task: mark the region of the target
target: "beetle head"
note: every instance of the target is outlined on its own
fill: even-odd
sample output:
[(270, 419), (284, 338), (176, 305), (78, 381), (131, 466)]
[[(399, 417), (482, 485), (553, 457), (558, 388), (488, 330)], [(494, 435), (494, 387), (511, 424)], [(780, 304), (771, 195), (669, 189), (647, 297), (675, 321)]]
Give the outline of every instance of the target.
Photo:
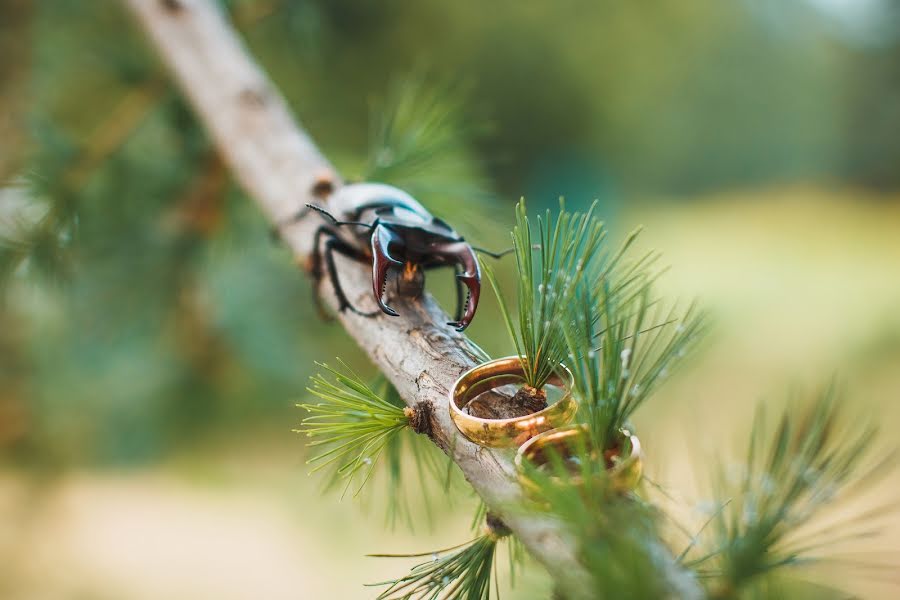
[(396, 284), (397, 286), (397, 294), (402, 297), (415, 298), (419, 297), (424, 293), (425, 279), (424, 271), (419, 264), (408, 261), (404, 263), (402, 268), (397, 270)]

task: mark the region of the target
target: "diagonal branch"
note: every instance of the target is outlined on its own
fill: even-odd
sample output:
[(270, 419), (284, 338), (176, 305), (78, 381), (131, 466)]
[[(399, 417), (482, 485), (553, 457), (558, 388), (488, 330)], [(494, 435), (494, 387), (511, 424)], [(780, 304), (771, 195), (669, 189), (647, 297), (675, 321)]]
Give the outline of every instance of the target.
[[(329, 176), (339, 185), (333, 169), (291, 115), (283, 98), (248, 54), (236, 34), (211, 0), (123, 0), (136, 16), (214, 140), (219, 151), (239, 181), (273, 223), (282, 220), (313, 199), (311, 191), (318, 178)], [(569, 589), (581, 589), (590, 598), (590, 578), (577, 561), (574, 546), (554, 520), (509, 510), (522, 500), (510, 455), (481, 448), (460, 436), (449, 417), (447, 393), (454, 380), (477, 362), (464, 337), (445, 325), (448, 319), (428, 294), (418, 301), (395, 300), (402, 317), (364, 318), (346, 311), (339, 316), (342, 325), (392, 382), (408, 405), (429, 401), (434, 407), (431, 422), (434, 442), (451, 457), (486, 504), (504, 520), (533, 556)], [(350, 300), (362, 306), (370, 300), (371, 287), (369, 270), (349, 262), (339, 263), (341, 281)], [(313, 214), (282, 231), (282, 236), (302, 265), (311, 251), (312, 233), (321, 221)], [(669, 577), (674, 597), (700, 597), (697, 583), (676, 568), (673, 561)], [(331, 294), (325, 294), (323, 299), (332, 303)]]

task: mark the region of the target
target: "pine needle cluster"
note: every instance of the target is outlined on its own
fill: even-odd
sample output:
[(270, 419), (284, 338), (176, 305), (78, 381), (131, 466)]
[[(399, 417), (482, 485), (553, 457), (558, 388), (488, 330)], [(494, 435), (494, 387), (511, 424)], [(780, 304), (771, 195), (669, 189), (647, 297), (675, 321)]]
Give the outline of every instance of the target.
[(564, 331), (568, 349), (567, 365), (574, 374), (575, 392), (579, 400), (581, 421), (587, 424), (596, 447), (606, 448), (635, 411), (642, 405), (702, 337), (707, 325), (707, 317), (692, 304), (682, 314), (675, 308), (663, 309), (661, 302), (652, 300), (651, 278), (642, 280), (639, 293), (626, 298), (613, 296), (604, 285), (594, 292), (584, 290), (573, 304), (573, 309)]
[(595, 205), (586, 213), (570, 213), (562, 209), (554, 219), (549, 210), (542, 216), (538, 216), (534, 225), (527, 215), (524, 201), (520, 201), (516, 208), (516, 223), (512, 235), (518, 275), (517, 288), (517, 318), (514, 318), (498, 282), (491, 270), (486, 269), (491, 284), (498, 298), (502, 314), (510, 336), (523, 363), (525, 384), (540, 391), (567, 355), (563, 326), (570, 303), (583, 282), (597, 277), (598, 262), (594, 258), (599, 256), (606, 233), (603, 223), (593, 216)]
[(497, 211), (483, 165), (473, 160), (471, 149), (472, 139), (479, 135), (481, 127), (466, 110), (466, 86), (460, 82), (432, 81), (421, 71), (414, 71), (392, 82), (383, 101), (372, 103), (369, 122), (369, 144), (366, 163), (360, 175), (361, 180), (387, 183), (401, 188), (427, 204), (434, 214), (444, 216), (460, 230), (477, 234), (480, 239), (501, 234), (499, 226), (493, 225)]
[(752, 592), (774, 575), (783, 574), (790, 569), (826, 561), (830, 567), (868, 567), (877, 571), (880, 564), (828, 558), (829, 549), (840, 543), (870, 538), (878, 533), (877, 520), (895, 507), (893, 503), (882, 503), (861, 513), (853, 512), (830, 523), (815, 524), (835, 503), (867, 490), (880, 480), (894, 461), (892, 454), (875, 461), (873, 455), (876, 428), (848, 417), (841, 405), (841, 398), (833, 384), (805, 405), (789, 405), (773, 427), (761, 409), (757, 412), (745, 462), (741, 467), (721, 466), (715, 480), (720, 504), (724, 507), (714, 515), (707, 530), (706, 553), (684, 563), (710, 580), (711, 598), (737, 598)]
[[(340, 487), (342, 499), (351, 489), (354, 497), (359, 497), (377, 471), (383, 471), (387, 524), (392, 528), (401, 520), (412, 531), (417, 529), (416, 508), (422, 508), (426, 524), (433, 523), (433, 490), (442, 489), (445, 498), (456, 481), (456, 472), (451, 461), (414, 430), (413, 418), (417, 411), (406, 406), (393, 386), (381, 374), (371, 382), (365, 381), (338, 358), (339, 368), (319, 364), (328, 374), (319, 373), (311, 377), (308, 391), (318, 398), (319, 402), (297, 404), (309, 413), (296, 432), (304, 434), (312, 440), (307, 444), (317, 452), (307, 463), (313, 465), (312, 473), (327, 471), (325, 489)], [(407, 483), (410, 473), (416, 481)]]
[(428, 556), (429, 560), (413, 567), (408, 574), (398, 579), (369, 585), (387, 587), (377, 598), (383, 600), (490, 600), (493, 580), (495, 594), (499, 597), (496, 558), (499, 541), (508, 540), (509, 567), (513, 585), (517, 566), (524, 560), (524, 549), (502, 522), (492, 514), (482, 510), (482, 504), (476, 512), (476, 519), (485, 523), (484, 532), (475, 538), (458, 546), (421, 554), (374, 554), (373, 557), (410, 558)]
[(482, 535), (460, 546), (437, 551), (414, 555), (371, 555), (377, 557), (416, 557), (429, 556), (429, 560), (413, 567), (409, 574), (397, 580), (372, 584), (374, 586), (389, 586), (379, 595), (377, 600), (392, 600), (433, 599), (442, 598), (447, 600), (458, 599), (489, 600), (491, 588), (492, 570), (497, 541), (489, 535)]
[(403, 408), (386, 400), (379, 395), (343, 362), (339, 360), (342, 370), (335, 369), (323, 363), (316, 363), (332, 375), (333, 381), (320, 374), (312, 376), (308, 391), (319, 398), (321, 402), (297, 405), (311, 414), (303, 420), (303, 426), (296, 431), (314, 439), (307, 445), (324, 449), (308, 461), (315, 466), (312, 473), (336, 465), (336, 474), (344, 483), (343, 494), (350, 488), (354, 478), (359, 475), (362, 479), (353, 494), (358, 494), (370, 477), (382, 452), (399, 433), (409, 426), (409, 418)]

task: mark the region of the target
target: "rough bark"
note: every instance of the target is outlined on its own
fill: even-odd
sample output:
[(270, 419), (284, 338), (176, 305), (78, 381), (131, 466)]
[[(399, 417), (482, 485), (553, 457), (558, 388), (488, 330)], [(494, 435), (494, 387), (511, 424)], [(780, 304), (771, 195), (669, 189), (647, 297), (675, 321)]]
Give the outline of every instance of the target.
[[(326, 175), (340, 185), (335, 171), (292, 117), (283, 98), (253, 61), (219, 10), (208, 0), (123, 0), (136, 16), (214, 140), (219, 151), (243, 187), (273, 223), (283, 220), (312, 199), (314, 182)], [(428, 294), (414, 301), (391, 300), (401, 317), (364, 318), (348, 312), (339, 315), (339, 321), (395, 386), (409, 407), (429, 402), (432, 439), (457, 464), (474, 489), (552, 575), (566, 581), (565, 589), (585, 590), (585, 597), (590, 597), (589, 576), (577, 561), (573, 544), (553, 520), (509, 509), (521, 504), (521, 489), (516, 479), (510, 453), (495, 452), (473, 444), (460, 435), (449, 417), (447, 392), (455, 379), (477, 362), (464, 337), (445, 324), (449, 319)], [(341, 260), (337, 267), (348, 298), (359, 307), (371, 305), (371, 273), (364, 266)], [(319, 222), (314, 214), (282, 230), (282, 236), (302, 265), (311, 251), (312, 233)], [(700, 597), (696, 583), (673, 566), (670, 575), (673, 593), (676, 597)], [(334, 303), (326, 283), (322, 288), (324, 301)]]

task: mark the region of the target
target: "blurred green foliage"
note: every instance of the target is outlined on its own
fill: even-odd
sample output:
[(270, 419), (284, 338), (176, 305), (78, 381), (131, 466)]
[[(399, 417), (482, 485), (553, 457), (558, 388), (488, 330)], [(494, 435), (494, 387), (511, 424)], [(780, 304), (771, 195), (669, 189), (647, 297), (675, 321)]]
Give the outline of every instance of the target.
[[(560, 192), (581, 202), (629, 190), (689, 193), (726, 184), (743, 185), (804, 177), (838, 177), (865, 184), (896, 187), (899, 175), (887, 157), (897, 155), (900, 123), (895, 100), (899, 92), (897, 38), (847, 39), (813, 1), (702, 0), (688, 3), (671, 0), (542, 3), (502, 1), (486, 10), (483, 3), (428, 0), (418, 3), (341, 1), (283, 3), (246, 30), (251, 46), (297, 107), (318, 139), (326, 140), (337, 132), (362, 144), (361, 122), (369, 95), (383, 93), (385, 80), (422, 63), (471, 85), (470, 114), (491, 123), (491, 132), (480, 140), (478, 154), (505, 196), (541, 196), (551, 203)], [(870, 4), (868, 18), (896, 36), (900, 15), (896, 3)], [(315, 106), (321, 92), (329, 101), (328, 111)], [(235, 2), (236, 8), (258, 6), (260, 2)], [(302, 33), (317, 24), (317, 34)]]

